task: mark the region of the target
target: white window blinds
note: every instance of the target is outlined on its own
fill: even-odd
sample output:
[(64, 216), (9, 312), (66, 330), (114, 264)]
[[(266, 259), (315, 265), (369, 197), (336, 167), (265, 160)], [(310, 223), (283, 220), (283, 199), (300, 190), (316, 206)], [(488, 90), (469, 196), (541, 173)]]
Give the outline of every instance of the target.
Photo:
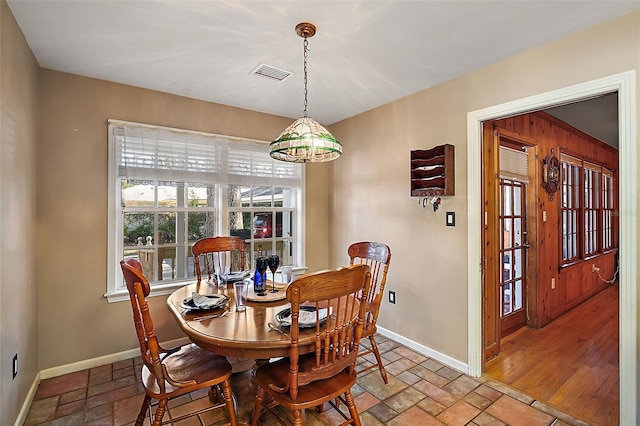
[(114, 120), (109, 120), (109, 127), (115, 142), (115, 158), (120, 177), (140, 179), (159, 179), (185, 181), (227, 182), (239, 184), (286, 185), (299, 183), (302, 175), (302, 165), (273, 160), (268, 153), (267, 143), (232, 137)]
[(528, 170), (528, 155), (527, 151), (514, 149), (500, 146), (499, 157), (500, 155), (500, 178), (508, 179), (525, 183), (529, 183)]

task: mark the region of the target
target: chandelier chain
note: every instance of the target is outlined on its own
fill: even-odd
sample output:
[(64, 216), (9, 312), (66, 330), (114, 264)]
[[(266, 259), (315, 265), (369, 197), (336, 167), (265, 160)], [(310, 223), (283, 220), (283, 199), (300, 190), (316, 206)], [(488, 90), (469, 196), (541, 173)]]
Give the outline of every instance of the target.
[(308, 116), (307, 109), (307, 96), (308, 92), (307, 87), (307, 68), (308, 46), (308, 38), (304, 36), (304, 92), (304, 107), (303, 116), (306, 117)]

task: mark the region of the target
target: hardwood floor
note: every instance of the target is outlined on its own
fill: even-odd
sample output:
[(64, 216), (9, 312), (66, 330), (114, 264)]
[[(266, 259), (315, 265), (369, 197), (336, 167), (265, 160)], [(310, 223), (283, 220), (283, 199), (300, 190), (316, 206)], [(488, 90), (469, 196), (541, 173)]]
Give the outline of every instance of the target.
[(617, 282), (541, 329), (522, 328), (501, 340), (501, 353), (485, 365), (485, 375), (516, 389), (594, 426), (619, 425), (619, 321), (618, 308), (619, 288)]

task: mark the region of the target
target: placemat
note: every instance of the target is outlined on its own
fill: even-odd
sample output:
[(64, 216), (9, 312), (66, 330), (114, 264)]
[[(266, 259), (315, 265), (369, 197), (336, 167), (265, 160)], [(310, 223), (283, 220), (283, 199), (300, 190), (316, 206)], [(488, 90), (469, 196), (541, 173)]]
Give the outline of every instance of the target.
[(247, 295), (247, 300), (257, 302), (271, 302), (286, 299), (286, 288), (282, 288), (278, 289), (278, 284), (276, 286), (279, 292), (273, 293), (269, 292), (272, 286), (268, 285), (264, 296), (259, 296), (254, 292), (252, 284), (250, 286)]

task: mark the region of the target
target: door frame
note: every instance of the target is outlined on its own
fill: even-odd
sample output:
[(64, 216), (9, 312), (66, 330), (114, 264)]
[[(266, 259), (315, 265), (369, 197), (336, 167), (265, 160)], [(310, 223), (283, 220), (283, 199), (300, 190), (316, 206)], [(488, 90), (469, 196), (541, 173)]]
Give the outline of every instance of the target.
[(614, 92), (618, 93), (619, 139), (619, 191), (620, 235), (619, 256), (620, 272), (619, 276), (620, 290), (619, 302), (620, 330), (619, 378), (620, 388), (620, 424), (635, 424), (638, 419), (638, 358), (637, 341), (638, 326), (637, 287), (638, 277), (636, 264), (638, 257), (637, 195), (634, 188), (637, 183), (638, 153), (637, 145), (636, 83), (636, 72), (633, 70), (470, 112), (467, 115), (468, 262), (468, 360), (469, 374), (479, 378), (482, 374), (483, 363), (482, 338), (482, 201), (482, 122), (583, 100)]

